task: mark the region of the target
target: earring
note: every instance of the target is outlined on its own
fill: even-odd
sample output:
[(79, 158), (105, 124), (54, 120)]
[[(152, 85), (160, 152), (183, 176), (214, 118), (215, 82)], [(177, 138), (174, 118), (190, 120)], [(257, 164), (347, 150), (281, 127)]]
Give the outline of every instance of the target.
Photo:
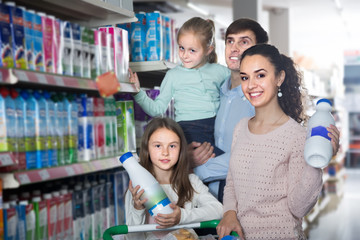
[(278, 90), (278, 94), (277, 94), (279, 98), (282, 97), (283, 93), (282, 95), (281, 88), (279, 86)]

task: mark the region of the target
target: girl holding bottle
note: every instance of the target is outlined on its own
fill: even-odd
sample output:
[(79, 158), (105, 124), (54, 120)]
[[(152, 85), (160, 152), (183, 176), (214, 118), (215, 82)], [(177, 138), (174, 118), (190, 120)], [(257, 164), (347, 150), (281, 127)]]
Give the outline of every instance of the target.
[[(173, 209), (173, 213), (169, 214), (158, 214), (157, 216), (151, 217), (145, 209), (144, 204), (148, 199), (139, 199), (144, 192), (139, 186), (133, 187), (131, 181), (130, 182), (125, 201), (126, 221), (126, 225), (137, 225), (149, 223), (155, 223), (159, 224), (159, 228), (165, 228), (180, 224), (184, 224), (222, 218), (222, 204), (209, 192), (207, 188), (195, 174), (190, 173), (190, 162), (187, 158), (187, 144), (182, 129), (174, 120), (167, 118), (153, 118), (147, 126), (142, 138), (139, 157), (141, 165), (149, 171), (158, 181), (172, 203), (170, 205)], [(166, 232), (153, 232), (155, 233), (139, 234), (128, 234), (131, 239), (160, 239), (165, 236)]]

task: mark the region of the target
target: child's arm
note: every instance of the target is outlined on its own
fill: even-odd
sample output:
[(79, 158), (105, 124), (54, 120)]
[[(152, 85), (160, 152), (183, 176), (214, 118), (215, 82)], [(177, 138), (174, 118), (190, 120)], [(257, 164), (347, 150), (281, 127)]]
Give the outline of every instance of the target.
[(129, 68), (129, 72), (130, 76), (129, 79), (130, 83), (134, 83), (135, 87), (138, 93), (140, 90), (140, 83), (139, 79), (137, 75), (137, 73), (133, 73), (131, 69), (132, 68)]

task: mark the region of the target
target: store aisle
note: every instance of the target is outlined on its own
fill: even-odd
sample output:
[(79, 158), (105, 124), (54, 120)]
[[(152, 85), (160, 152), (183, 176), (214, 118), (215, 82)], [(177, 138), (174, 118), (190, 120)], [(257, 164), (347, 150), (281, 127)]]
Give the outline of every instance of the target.
[(345, 179), (344, 192), (343, 196), (339, 198), (337, 195), (333, 195), (329, 205), (323, 210), (315, 221), (311, 224), (308, 236), (309, 240), (355, 240), (360, 239), (360, 226), (359, 222), (360, 216), (360, 169), (346, 169), (347, 178)]

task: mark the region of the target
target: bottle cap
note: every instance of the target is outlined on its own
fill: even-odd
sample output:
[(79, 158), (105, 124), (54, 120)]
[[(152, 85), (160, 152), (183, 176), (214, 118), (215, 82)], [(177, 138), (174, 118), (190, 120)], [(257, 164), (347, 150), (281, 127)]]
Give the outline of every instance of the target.
[(126, 152), (128, 153), (123, 154), (119, 159), (121, 163), (122, 163), (129, 158), (133, 156), (134, 155), (130, 152)]
[(326, 102), (327, 103), (331, 106), (332, 106), (332, 102), (330, 100), (323, 98), (319, 100), (318, 100), (316, 104), (317, 105), (322, 102)]

